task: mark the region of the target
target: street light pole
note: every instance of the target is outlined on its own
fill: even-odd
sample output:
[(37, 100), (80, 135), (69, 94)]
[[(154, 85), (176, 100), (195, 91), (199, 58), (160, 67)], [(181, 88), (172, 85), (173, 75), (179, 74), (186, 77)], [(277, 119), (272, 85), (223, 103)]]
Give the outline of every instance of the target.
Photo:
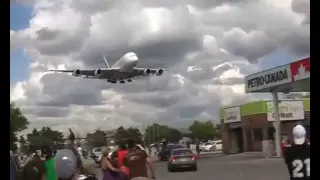
[(273, 125), (275, 129), (275, 139), (276, 155), (277, 157), (281, 157), (281, 143), (280, 139), (281, 133), (281, 124), (279, 114), (279, 105), (278, 107), (279, 101), (278, 94), (275, 90), (273, 93), (272, 91), (273, 101), (275, 117), (275, 123), (274, 121)]

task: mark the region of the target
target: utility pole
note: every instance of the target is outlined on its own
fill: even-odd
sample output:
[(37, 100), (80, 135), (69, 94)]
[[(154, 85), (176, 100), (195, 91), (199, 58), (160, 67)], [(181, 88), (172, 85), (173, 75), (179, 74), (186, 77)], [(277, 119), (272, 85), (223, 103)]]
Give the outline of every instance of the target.
[(279, 106), (278, 92), (272, 92), (273, 97), (273, 101), (275, 117), (275, 122), (273, 122), (273, 123), (275, 130), (275, 144), (277, 155), (277, 157), (281, 157), (281, 146), (280, 148), (281, 140), (281, 124), (279, 114)]
[(159, 132), (160, 126), (161, 125), (157, 124), (155, 133), (156, 135), (156, 141), (157, 143), (160, 139)]
[(150, 132), (150, 124), (148, 121), (148, 125), (146, 130), (147, 132), (146, 131), (147, 136), (148, 146), (151, 144), (150, 139), (151, 139)]

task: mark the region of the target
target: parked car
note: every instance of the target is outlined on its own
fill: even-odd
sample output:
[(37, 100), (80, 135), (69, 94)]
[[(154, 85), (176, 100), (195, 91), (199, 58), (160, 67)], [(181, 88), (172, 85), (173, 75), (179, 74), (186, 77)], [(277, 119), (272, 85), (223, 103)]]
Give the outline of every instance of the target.
[(197, 169), (197, 157), (190, 149), (186, 148), (181, 148), (177, 149), (173, 149), (171, 152), (170, 157), (168, 161), (167, 166), (169, 172), (172, 172), (179, 169), (190, 169), (194, 171), (198, 170)]
[(205, 142), (201, 144), (200, 145), (199, 147), (200, 151), (204, 151), (204, 147), (209, 146), (207, 145), (211, 145), (211, 142)]
[(92, 149), (90, 157), (94, 160), (95, 163), (100, 164), (101, 156), (102, 147), (97, 147)]
[(203, 145), (201, 150), (205, 152), (220, 151), (222, 151), (222, 141), (220, 140), (216, 140), (218, 141), (213, 141), (204, 145)]
[(158, 155), (158, 160), (162, 161), (166, 161), (170, 158), (170, 154), (173, 149), (186, 148), (183, 145), (179, 144), (169, 144), (161, 150)]

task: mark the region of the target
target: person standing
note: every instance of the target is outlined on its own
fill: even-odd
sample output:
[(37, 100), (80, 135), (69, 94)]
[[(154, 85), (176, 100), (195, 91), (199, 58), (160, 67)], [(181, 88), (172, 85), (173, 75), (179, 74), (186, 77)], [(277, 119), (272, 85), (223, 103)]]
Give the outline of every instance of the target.
[(103, 175), (103, 180), (114, 180), (118, 179), (118, 169), (114, 167), (113, 166), (110, 161), (109, 156), (108, 158), (109, 152), (106, 146), (102, 150), (101, 167)]
[(127, 142), (128, 150), (128, 154), (124, 157), (123, 162), (123, 166), (122, 164), (121, 170), (125, 172), (127, 168), (129, 168), (129, 172), (128, 179), (131, 180), (149, 180), (148, 169), (150, 170), (151, 175), (151, 179), (155, 179), (155, 174), (152, 165), (151, 161), (145, 151), (138, 148), (137, 147), (133, 139), (129, 139)]
[(75, 137), (75, 135), (71, 129), (69, 127), (69, 137), (68, 138), (71, 142), (70, 141), (71, 145), (74, 145)]
[(24, 167), (22, 172), (22, 176), (24, 180), (45, 180), (45, 174), (46, 170), (44, 162), (41, 159), (36, 152), (31, 152), (31, 157), (28, 161), (26, 165)]
[(301, 125), (296, 125), (293, 129), (293, 143), (291, 146), (287, 147), (285, 151), (284, 152), (284, 158), (289, 172), (290, 178), (290, 180), (310, 180), (310, 145), (306, 140), (306, 132), (305, 128)]
[(54, 166), (54, 159), (53, 152), (51, 147), (47, 145), (43, 145), (41, 149), (41, 154), (42, 154), (44, 158), (45, 170), (45, 174), (46, 180), (57, 180), (57, 178)]

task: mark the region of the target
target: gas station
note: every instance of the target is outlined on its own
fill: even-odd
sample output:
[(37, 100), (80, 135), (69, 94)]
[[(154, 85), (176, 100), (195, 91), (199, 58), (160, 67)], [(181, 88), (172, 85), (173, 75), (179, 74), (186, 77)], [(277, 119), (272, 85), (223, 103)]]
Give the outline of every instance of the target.
[(280, 127), (281, 123), (279, 113), (279, 103), (282, 101), (279, 101), (278, 93), (284, 93), (286, 94), (292, 92), (310, 92), (310, 57), (295, 62), (260, 72), (246, 76), (245, 79), (245, 93), (271, 93), (273, 97), (274, 117), (273, 125), (275, 132), (275, 145), (278, 158), (281, 156), (281, 150), (280, 146), (281, 142), (281, 129)]

